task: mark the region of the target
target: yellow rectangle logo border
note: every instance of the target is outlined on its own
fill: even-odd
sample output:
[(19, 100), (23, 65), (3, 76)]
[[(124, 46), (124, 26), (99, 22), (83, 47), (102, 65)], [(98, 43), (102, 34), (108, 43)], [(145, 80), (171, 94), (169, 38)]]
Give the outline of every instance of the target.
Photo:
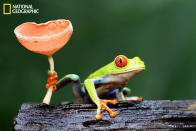
[[(11, 14), (11, 3), (4, 3), (3, 6), (3, 13), (4, 15)], [(9, 12), (5, 12), (5, 6), (9, 6)]]

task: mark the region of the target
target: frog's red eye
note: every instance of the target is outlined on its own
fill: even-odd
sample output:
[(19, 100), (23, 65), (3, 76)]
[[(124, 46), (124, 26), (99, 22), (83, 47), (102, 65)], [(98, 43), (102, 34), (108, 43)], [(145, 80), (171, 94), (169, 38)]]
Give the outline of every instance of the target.
[(121, 55), (119, 57), (118, 55), (115, 59), (115, 62), (116, 66), (121, 67), (123, 67), (127, 65), (127, 58), (125, 56)]

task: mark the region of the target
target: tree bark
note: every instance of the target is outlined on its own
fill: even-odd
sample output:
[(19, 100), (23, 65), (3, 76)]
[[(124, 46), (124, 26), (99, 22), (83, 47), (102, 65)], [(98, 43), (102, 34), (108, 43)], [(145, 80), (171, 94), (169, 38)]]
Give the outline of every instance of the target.
[(110, 118), (108, 112), (104, 111), (102, 113), (103, 118), (99, 121), (95, 120), (96, 110), (96, 106), (93, 104), (74, 104), (67, 102), (63, 102), (58, 105), (48, 105), (41, 103), (24, 103), (16, 116), (13, 121), (13, 129), (16, 130), (114, 130), (112, 129), (121, 130), (144, 129), (152, 130), (157, 129), (166, 129), (170, 130), (179, 129), (181, 130), (188, 129), (196, 130), (196, 100), (182, 100), (184, 101), (177, 100), (173, 101), (167, 100), (146, 100), (139, 103), (130, 101), (124, 102), (120, 102), (115, 105), (108, 105), (115, 111), (117, 111), (117, 115), (116, 118)]

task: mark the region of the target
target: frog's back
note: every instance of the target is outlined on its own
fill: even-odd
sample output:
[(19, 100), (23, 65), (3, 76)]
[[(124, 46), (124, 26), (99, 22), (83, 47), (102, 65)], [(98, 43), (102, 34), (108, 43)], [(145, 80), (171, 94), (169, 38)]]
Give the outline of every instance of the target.
[(112, 62), (108, 64), (99, 69), (93, 73), (92, 73), (86, 78), (89, 79), (94, 79), (99, 78), (112, 73), (112, 67), (111, 69)]

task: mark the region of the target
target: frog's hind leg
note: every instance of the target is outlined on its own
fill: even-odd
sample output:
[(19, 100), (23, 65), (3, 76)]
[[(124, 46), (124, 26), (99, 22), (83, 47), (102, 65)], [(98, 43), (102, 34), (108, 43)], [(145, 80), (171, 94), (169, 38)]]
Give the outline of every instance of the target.
[(130, 94), (131, 91), (132, 90), (127, 87), (125, 87), (120, 91), (116, 92), (116, 97), (118, 100), (119, 101), (141, 101), (144, 99), (141, 97), (134, 96), (132, 97), (126, 97), (124, 96)]
[(126, 96), (130, 94), (131, 93), (131, 89), (127, 87), (124, 87), (122, 90), (123, 95)]
[(91, 99), (97, 106), (97, 111), (96, 118), (97, 120), (101, 120), (102, 118), (101, 111), (105, 109), (109, 112), (110, 116), (110, 117), (114, 118), (115, 117), (117, 113), (109, 108), (107, 105), (107, 103), (109, 103), (116, 104), (117, 102), (117, 100), (107, 100), (99, 99), (99, 98), (96, 91), (95, 86), (93, 81), (89, 79), (88, 79), (84, 81), (84, 84), (89, 95)]
[(116, 93), (116, 98), (120, 101), (125, 101), (126, 99), (122, 91), (118, 90)]
[(74, 74), (69, 74), (65, 76), (57, 82), (57, 86), (56, 84), (57, 90), (58, 90), (63, 87), (67, 85), (68, 84), (72, 83), (73, 86), (72, 87), (75, 99), (75, 103), (84, 103), (84, 99), (85, 93), (82, 89), (82, 85), (80, 81), (80, 77), (78, 75)]
[(119, 89), (115, 89), (111, 91), (107, 94), (103, 97), (105, 98), (112, 99), (121, 99), (125, 98), (125, 95), (126, 97), (129, 93), (130, 95), (131, 89), (127, 87), (124, 87), (120, 92)]

